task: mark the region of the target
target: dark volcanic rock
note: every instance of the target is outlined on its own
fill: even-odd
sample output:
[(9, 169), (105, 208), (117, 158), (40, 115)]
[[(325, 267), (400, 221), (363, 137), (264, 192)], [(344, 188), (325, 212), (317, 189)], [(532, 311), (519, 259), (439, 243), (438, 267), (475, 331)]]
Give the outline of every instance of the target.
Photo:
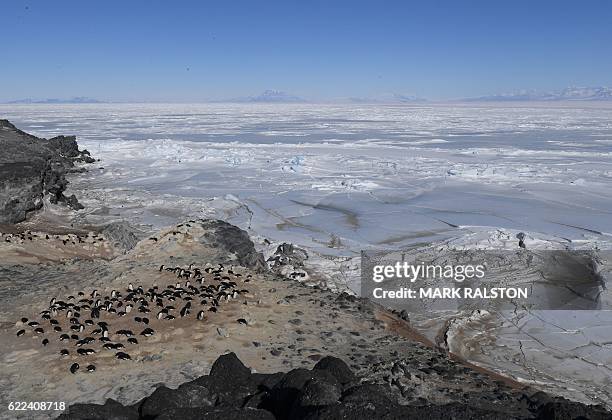
[(111, 399), (108, 399), (103, 405), (95, 404), (75, 404), (69, 407), (66, 412), (57, 418), (61, 420), (82, 420), (86, 419), (93, 420), (135, 420), (139, 419), (139, 415), (138, 411), (130, 407), (126, 407), (118, 402)]
[(170, 409), (163, 412), (156, 420), (275, 420), (275, 417), (268, 411), (251, 408), (228, 408), (212, 409), (185, 408), (181, 409)]
[[(247, 232), (235, 226), (221, 220), (209, 219), (198, 222), (208, 231), (204, 236), (200, 238), (200, 242), (218, 249), (220, 253), (220, 261), (230, 263), (237, 263), (241, 265), (259, 271), (267, 269), (263, 255), (255, 250), (255, 247)], [(228, 255), (235, 255), (235, 261), (228, 260)]]
[(575, 419), (611, 419), (612, 415), (600, 406), (589, 406), (539, 392), (531, 394), (515, 391), (505, 394), (504, 398), (496, 391), (484, 391), (478, 395), (448, 403), (433, 403), (424, 398), (412, 404), (400, 404), (398, 394), (391, 385), (375, 383), (359, 383), (346, 364), (339, 359), (332, 357), (324, 357), (313, 370), (295, 369), (286, 373), (266, 374), (252, 374), (232, 352), (219, 358), (213, 365), (210, 374), (186, 383), (175, 390), (163, 386), (156, 389), (152, 395), (133, 405), (126, 407), (110, 399), (104, 405), (90, 404), (74, 404), (59, 418), (74, 420), (96, 419), (189, 420), (201, 419), (220, 420), (248, 419), (257, 420), (303, 420), (336, 419), (340, 420), (407, 419), (449, 420), (546, 419), (566, 420)]
[(0, 156), (0, 223), (16, 223), (25, 219), (27, 212), (38, 209), (43, 205), (43, 197), (47, 194), (51, 203), (61, 203), (78, 210), (82, 207), (75, 196), (65, 197), (63, 193), (67, 185), (65, 173), (74, 166), (75, 161), (93, 162), (87, 151), (79, 151), (75, 138), (62, 136), (53, 138), (49, 140), (41, 139), (19, 130), (7, 120), (0, 120), (0, 148), (2, 152)]
[(217, 397), (209, 388), (192, 383), (185, 383), (175, 390), (162, 386), (156, 389), (151, 396), (145, 399), (140, 406), (140, 413), (143, 418), (155, 418), (167, 410), (173, 408), (194, 408), (211, 407), (215, 405)]
[(286, 265), (290, 265), (294, 267), (304, 267), (304, 261), (308, 259), (308, 255), (306, 251), (297, 247), (290, 243), (283, 243), (277, 247), (277, 248), (273, 255), (268, 258), (267, 262), (272, 269), (279, 268)]
[(328, 356), (321, 359), (314, 367), (314, 369), (327, 371), (337, 379), (340, 384), (344, 385), (355, 382), (357, 379), (346, 363), (340, 359), (330, 356)]
[(583, 404), (565, 399), (561, 397), (557, 397), (537, 407), (537, 419), (546, 420), (544, 419), (565, 420), (581, 419), (598, 420), (608, 420), (612, 419), (612, 414), (608, 412), (601, 406), (586, 406)]
[(221, 356), (213, 363), (210, 373), (210, 376), (221, 381), (243, 382), (246, 380), (250, 379), (251, 374), (251, 370), (242, 363), (238, 358), (235, 353), (232, 352)]

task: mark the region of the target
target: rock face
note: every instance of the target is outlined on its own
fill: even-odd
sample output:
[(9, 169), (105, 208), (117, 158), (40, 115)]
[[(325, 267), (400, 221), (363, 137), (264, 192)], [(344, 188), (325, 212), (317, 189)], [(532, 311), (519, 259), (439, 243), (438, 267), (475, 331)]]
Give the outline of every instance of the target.
[(263, 255), (255, 250), (255, 247), (247, 232), (235, 226), (220, 220), (207, 219), (198, 221), (201, 227), (207, 231), (200, 239), (200, 243), (211, 247), (217, 249), (219, 254), (217, 260), (222, 263), (236, 263), (246, 267), (260, 271), (265, 271), (267, 268)]
[(599, 406), (588, 406), (540, 393), (496, 404), (489, 404), (488, 408), (478, 407), (470, 403), (458, 403), (434, 404), (425, 400), (417, 405), (401, 405), (392, 388), (388, 384), (362, 383), (342, 360), (329, 356), (321, 359), (313, 369), (294, 369), (286, 373), (266, 374), (252, 373), (232, 352), (219, 357), (212, 367), (210, 374), (186, 383), (174, 390), (161, 385), (148, 397), (131, 406), (125, 406), (109, 398), (104, 405), (90, 404), (76, 404), (71, 406), (58, 418), (63, 420), (104, 419), (155, 419), (159, 420), (220, 419), (358, 419), (369, 420), (378, 418), (393, 419), (423, 418), (430, 419), (586, 419), (608, 419), (611, 415)]
[(107, 225), (103, 228), (102, 232), (106, 238), (110, 241), (115, 248), (124, 252), (131, 250), (138, 242), (138, 231), (126, 222), (115, 222)]
[(16, 223), (25, 219), (27, 212), (38, 209), (43, 205), (43, 197), (47, 194), (51, 203), (61, 203), (77, 210), (83, 208), (75, 196), (66, 197), (63, 193), (67, 185), (65, 174), (73, 168), (75, 162), (83, 162), (90, 163), (94, 161), (86, 150), (79, 150), (74, 136), (67, 137), (60, 136), (47, 140), (35, 137), (18, 129), (7, 120), (0, 120), (0, 148), (3, 152), (0, 156), (0, 223)]

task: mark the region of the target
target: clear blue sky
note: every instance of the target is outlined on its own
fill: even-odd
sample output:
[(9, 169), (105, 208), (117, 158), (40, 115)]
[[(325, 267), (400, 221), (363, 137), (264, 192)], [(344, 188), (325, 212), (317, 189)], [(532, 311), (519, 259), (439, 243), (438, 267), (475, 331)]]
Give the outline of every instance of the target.
[(386, 93), (414, 94), (433, 99), (465, 97), (523, 89), (555, 89), (570, 86), (612, 86), (612, 1), (493, 1), (305, 1), (85, 1), (17, 1), (3, 2), (1, 9), (0, 38), (2, 42), (0, 101), (31, 97), (36, 98), (86, 96), (107, 100), (147, 100), (195, 101), (253, 95), (267, 89), (275, 89), (314, 99), (373, 96)]

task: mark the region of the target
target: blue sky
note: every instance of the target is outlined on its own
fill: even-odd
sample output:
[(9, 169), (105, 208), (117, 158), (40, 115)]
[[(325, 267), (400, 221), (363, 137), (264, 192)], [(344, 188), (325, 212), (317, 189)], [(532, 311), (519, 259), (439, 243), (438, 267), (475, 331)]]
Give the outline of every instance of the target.
[(612, 2), (604, 1), (372, 1), (82, 1), (45, 1), (13, 1), (3, 3), (0, 30), (2, 48), (0, 101), (31, 97), (36, 98), (84, 96), (121, 101), (197, 101), (255, 95), (266, 89), (276, 89), (313, 99), (374, 96), (390, 93), (413, 94), (433, 99), (466, 97), (524, 89), (550, 90), (569, 86), (612, 86)]

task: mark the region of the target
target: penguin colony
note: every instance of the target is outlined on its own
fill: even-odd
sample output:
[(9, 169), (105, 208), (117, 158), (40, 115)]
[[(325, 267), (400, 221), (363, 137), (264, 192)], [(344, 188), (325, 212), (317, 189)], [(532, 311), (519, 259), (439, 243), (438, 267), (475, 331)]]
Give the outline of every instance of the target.
[(60, 234), (62, 235), (53, 234), (35, 233), (28, 230), (20, 233), (4, 233), (0, 232), (0, 242), (15, 244), (23, 244), (36, 239), (53, 240), (61, 241), (64, 246), (82, 244), (94, 244), (98, 242), (104, 242), (104, 237), (93, 232), (89, 232), (87, 235), (69, 234)]
[[(232, 267), (206, 265), (203, 269), (197, 268), (191, 263), (188, 268), (159, 266), (159, 272), (172, 273), (177, 279), (162, 289), (155, 284), (146, 290), (141, 286), (134, 286), (131, 282), (124, 291), (112, 290), (109, 295), (103, 296), (95, 289), (87, 294), (81, 291), (62, 300), (52, 298), (47, 308), (40, 312), (37, 321), (24, 317), (17, 323), (21, 328), (15, 333), (19, 337), (38, 337), (43, 348), (52, 343), (58, 343), (61, 348), (57, 355), (62, 359), (68, 359), (71, 363), (67, 369), (75, 375), (81, 368), (80, 361), (88, 372), (95, 372), (96, 366), (90, 363), (91, 357), (102, 351), (114, 351), (114, 357), (120, 360), (132, 360), (128, 348), (139, 345), (139, 340), (144, 340), (156, 334), (155, 327), (171, 324), (176, 318), (191, 318), (197, 321), (204, 321), (210, 313), (215, 313), (222, 304), (250, 293), (245, 289), (238, 289), (236, 281), (247, 283), (253, 278), (250, 274), (244, 276)], [(134, 329), (117, 328), (113, 326), (116, 320), (126, 318), (135, 324)], [(246, 323), (245, 319), (238, 319), (238, 323)]]

